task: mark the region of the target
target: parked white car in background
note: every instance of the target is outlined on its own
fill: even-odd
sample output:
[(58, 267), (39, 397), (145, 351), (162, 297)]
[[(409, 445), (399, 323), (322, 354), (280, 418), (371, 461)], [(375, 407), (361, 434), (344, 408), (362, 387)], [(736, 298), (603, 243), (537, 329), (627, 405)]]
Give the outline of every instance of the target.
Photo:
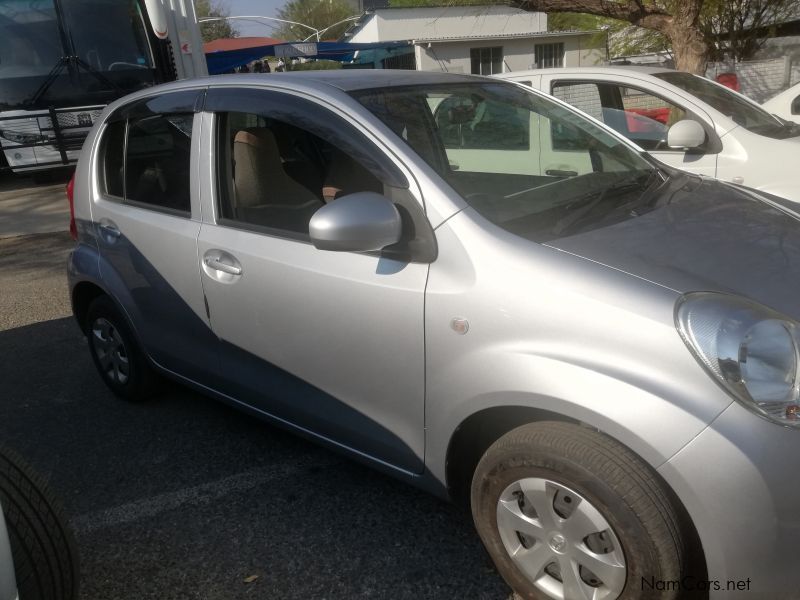
[(784, 91), (762, 104), (762, 108), (768, 112), (778, 116), (787, 121), (800, 122), (800, 82)]
[(710, 80), (687, 73), (665, 68), (626, 67), (592, 67), (536, 70), (503, 74), (496, 76), (528, 85), (551, 94), (583, 111), (624, 135), (664, 163), (681, 169), (758, 189), (800, 202), (800, 171), (797, 167), (797, 157), (800, 150), (800, 126), (783, 122), (746, 97)]

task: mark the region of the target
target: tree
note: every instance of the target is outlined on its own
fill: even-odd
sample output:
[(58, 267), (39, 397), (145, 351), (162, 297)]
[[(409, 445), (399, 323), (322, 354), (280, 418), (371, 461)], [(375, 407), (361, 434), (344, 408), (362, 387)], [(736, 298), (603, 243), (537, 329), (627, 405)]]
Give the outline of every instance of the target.
[(715, 43), (714, 59), (722, 59), (726, 56), (736, 62), (752, 59), (754, 55), (763, 45), (770, 32), (771, 27), (796, 15), (798, 11), (797, 0), (706, 0), (701, 16), (701, 26), (707, 39)]
[[(200, 23), (201, 33), (204, 42), (212, 41), (216, 39), (237, 37), (239, 34), (238, 30), (227, 20)], [(229, 17), (230, 13), (226, 5), (220, 0), (195, 0), (195, 9), (198, 20), (205, 17)]]
[(531, 11), (539, 11), (549, 13), (580, 13), (622, 21), (663, 35), (670, 42), (677, 69), (704, 75), (711, 49), (700, 26), (700, 16), (705, 0), (511, 0), (511, 5)]
[[(348, 3), (343, 0), (289, 0), (284, 6), (277, 11), (277, 18), (303, 24), (318, 30), (328, 29), (322, 35), (322, 39), (339, 39), (351, 22), (338, 23), (354, 15), (354, 11)], [(302, 40), (315, 35), (311, 29), (297, 25), (287, 23), (280, 26), (276, 31), (276, 36), (286, 40)], [(328, 28), (336, 23), (340, 24)]]
[(629, 22), (599, 16), (577, 13), (555, 13), (548, 16), (548, 31), (556, 31), (575, 30), (598, 31), (591, 39), (591, 43), (597, 46), (601, 46), (608, 43), (609, 58), (652, 53), (665, 52), (672, 52), (667, 38), (659, 32), (634, 26)]
[[(707, 59), (721, 60), (727, 57), (736, 61), (752, 59), (754, 55), (763, 45), (773, 26), (796, 15), (798, 8), (797, 0), (700, 0), (701, 8), (696, 24), (705, 41)], [(567, 29), (590, 30), (608, 26), (611, 37), (611, 56), (620, 56), (665, 51), (674, 53), (678, 68), (704, 74), (705, 61), (697, 64), (702, 67), (692, 71), (679, 61), (680, 47), (676, 47), (667, 30), (656, 28), (643, 29), (632, 26), (633, 20), (621, 20), (592, 14), (563, 12), (550, 14), (548, 21), (552, 30)], [(660, 6), (667, 12), (672, 10), (669, 2), (664, 0), (657, 5), (654, 1), (647, 6)], [(586, 4), (578, 0), (572, 4)], [(602, 0), (606, 6), (610, 3)], [(612, 2), (618, 5), (622, 2)]]

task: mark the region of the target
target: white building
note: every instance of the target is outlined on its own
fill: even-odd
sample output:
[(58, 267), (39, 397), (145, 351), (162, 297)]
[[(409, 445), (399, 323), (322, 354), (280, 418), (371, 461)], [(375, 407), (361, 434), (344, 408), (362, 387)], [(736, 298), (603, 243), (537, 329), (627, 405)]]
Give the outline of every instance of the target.
[(376, 66), (390, 66), (461, 73), (490, 74), (540, 68), (590, 66), (602, 63), (606, 57), (605, 44), (598, 44), (596, 32), (547, 32), (547, 14), (498, 5), (483, 6), (463, 6), (396, 8), (377, 9), (365, 14), (345, 34), (344, 41), (359, 43), (370, 43), (409, 40), (413, 43), (413, 63), (410, 55), (405, 55), (406, 60), (386, 59)]

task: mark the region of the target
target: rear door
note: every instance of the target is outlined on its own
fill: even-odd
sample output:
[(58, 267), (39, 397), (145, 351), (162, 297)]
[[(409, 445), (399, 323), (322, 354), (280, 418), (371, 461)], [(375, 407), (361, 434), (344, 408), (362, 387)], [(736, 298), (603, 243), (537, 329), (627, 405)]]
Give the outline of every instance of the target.
[(433, 236), (422, 210), (422, 198), (410, 174), (345, 118), (327, 107), (291, 93), (256, 89), (210, 89), (205, 106), (215, 127), (208, 142), (215, 150), (212, 166), (217, 192), (203, 204), (208, 208), (199, 238), (199, 264), (214, 331), (221, 341), (221, 367), (226, 376), (226, 390), (240, 401), (322, 437), (408, 471), (420, 472), (424, 463), (424, 294), (429, 260), (420, 259), (411, 246), (399, 254), (318, 251), (309, 241), (308, 221), (318, 208), (348, 193), (368, 191), (384, 194), (395, 202), (406, 216), (409, 234)]
[(197, 259), (197, 238), (200, 228), (200, 207), (196, 192), (197, 176), (192, 155), (199, 143), (199, 108), (204, 91), (194, 90), (154, 96), (124, 107), (111, 116), (101, 133), (95, 168), (99, 176), (92, 205), (93, 224), (100, 247), (102, 281), (129, 316), (140, 339), (150, 356), (163, 367), (201, 382), (208, 382), (207, 375), (216, 369), (216, 340), (211, 332), (205, 311)]

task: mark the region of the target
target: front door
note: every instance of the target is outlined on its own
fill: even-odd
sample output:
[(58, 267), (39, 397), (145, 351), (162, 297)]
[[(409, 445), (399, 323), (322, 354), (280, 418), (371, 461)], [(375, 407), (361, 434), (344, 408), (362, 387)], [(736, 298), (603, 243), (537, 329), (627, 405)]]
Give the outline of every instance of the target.
[[(712, 177), (716, 177), (717, 161), (716, 135), (707, 115), (701, 115), (675, 103), (652, 91), (615, 81), (595, 81), (551, 78), (546, 82), (549, 76), (543, 76), (543, 85), (547, 85), (553, 95), (601, 121), (645, 150), (661, 162), (676, 168)], [(671, 125), (682, 119), (692, 119), (701, 123), (707, 131), (709, 141), (701, 151), (688, 151), (667, 147), (667, 131)]]
[(214, 127), (207, 142), (216, 149), (217, 193), (209, 202), (211, 215), (203, 223), (198, 242), (200, 266), (213, 329), (221, 341), (221, 367), (232, 395), (238, 400), (331, 441), (408, 471), (421, 472), (424, 456), (424, 292), (429, 264), (386, 255), (319, 251), (308, 240), (308, 220), (318, 208), (350, 192), (371, 191), (421, 205), (418, 191), (398, 185), (398, 166), (340, 115), (311, 101), (274, 91), (210, 89), (205, 108)]

